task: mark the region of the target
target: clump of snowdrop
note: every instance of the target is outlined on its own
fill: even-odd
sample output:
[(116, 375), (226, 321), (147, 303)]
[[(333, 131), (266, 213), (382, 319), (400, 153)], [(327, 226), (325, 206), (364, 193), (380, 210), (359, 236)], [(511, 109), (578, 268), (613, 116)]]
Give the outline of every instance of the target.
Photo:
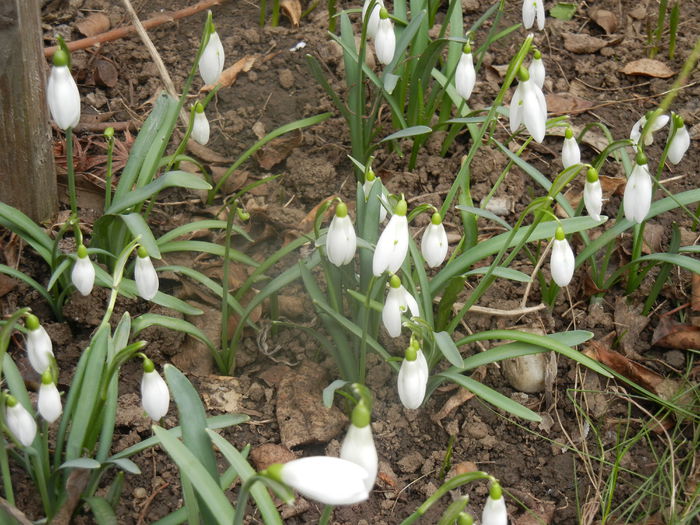
[(511, 100), (509, 111), (510, 123), (510, 129), (512, 133), (516, 132), (522, 122), (527, 130), (532, 136), (536, 142), (541, 143), (544, 138), (546, 130), (547, 112), (547, 105), (542, 91), (533, 80), (528, 72), (525, 68), (521, 67), (518, 73), (519, 82)]
[(522, 21), (524, 29), (530, 29), (536, 21), (538, 30), (543, 30), (545, 25), (545, 15), (544, 0), (524, 0), (522, 7)]
[(79, 90), (70, 72), (70, 55), (60, 47), (53, 56), (53, 66), (50, 73), (47, 88), (47, 101), (52, 118), (62, 130), (73, 128), (79, 123), (81, 110)]
[(494, 481), (490, 487), (489, 496), (483, 510), (481, 521), (482, 525), (507, 525), (508, 517), (506, 505), (502, 493), (502, 489), (499, 483)]
[(27, 410), (17, 399), (10, 395), (6, 395), (5, 400), (5, 424), (12, 435), (22, 446), (27, 447), (31, 446), (36, 436), (37, 428), (36, 422), (32, 416)]
[(71, 281), (78, 291), (84, 296), (88, 296), (91, 292), (93, 288), (95, 279), (95, 269), (90, 259), (89, 259), (86, 247), (82, 244), (78, 245), (76, 261), (71, 272)]
[(690, 136), (683, 119), (680, 115), (674, 113), (672, 117), (673, 119), (673, 126), (675, 130), (675, 134), (672, 135), (671, 141), (668, 147), (667, 158), (674, 164), (678, 164), (682, 159), (690, 145)]
[(419, 408), (425, 397), (427, 383), (429, 376), (429, 368), (425, 357), (417, 341), (412, 339), (411, 343), (406, 350), (398, 375), (397, 384), (400, 401), (406, 409), (415, 409)]
[(355, 463), (367, 470), (368, 476), (365, 480), (365, 486), (368, 491), (372, 490), (376, 479), (378, 468), (378, 457), (372, 433), (371, 424), (371, 412), (369, 408), (362, 399), (353, 409), (351, 419), (351, 424), (341, 446), (340, 453), (341, 458)]
[(421, 251), (424, 258), (429, 267), (433, 268), (439, 266), (444, 262), (448, 249), (448, 241), (446, 232), (443, 224), (441, 215), (437, 212), (432, 215), (430, 224), (425, 229), (421, 242)]
[(597, 170), (590, 166), (587, 172), (583, 195), (585, 207), (588, 213), (594, 220), (599, 221), (602, 208), (602, 189)]
[(38, 318), (32, 314), (28, 314), (25, 321), (25, 325), (27, 329), (27, 353), (30, 364), (35, 371), (41, 375), (48, 369), (54, 356), (53, 351), (52, 342), (44, 327), (40, 325)]
[(468, 42), (464, 47), (455, 72), (455, 88), (457, 92), (465, 101), (468, 100), (475, 86), (476, 76), (471, 48), (470, 44)]
[(204, 111), (204, 106), (199, 102), (197, 102), (194, 107), (194, 115), (191, 136), (193, 140), (202, 145), (206, 145), (208, 143), (210, 135), (210, 125), (208, 120)]
[(392, 275), (389, 285), (389, 289), (382, 312), (382, 322), (388, 334), (392, 337), (399, 337), (401, 333), (401, 329), (402, 325), (401, 316), (409, 311), (413, 317), (420, 316), (419, 308), (416, 300), (405, 288), (401, 283), (400, 278), (396, 275)]
[(60, 416), (62, 412), (62, 405), (60, 395), (53, 378), (53, 375), (50, 369), (47, 369), (42, 376), (42, 380), (38, 395), (37, 406), (38, 411), (42, 418), (49, 423), (55, 422)]
[(545, 67), (542, 58), (541, 53), (537, 48), (533, 54), (533, 58), (528, 68), (528, 71), (531, 77), (537, 86), (541, 89), (543, 88), (546, 75)]
[(170, 401), (170, 396), (167, 384), (156, 370), (153, 362), (143, 355), (143, 370), (144, 372), (141, 383), (141, 389), (142, 405), (144, 410), (152, 420), (158, 421), (167, 414)]
[(402, 265), (408, 251), (409, 239), (408, 223), (406, 215), (407, 211), (407, 204), (403, 196), (395, 207), (394, 212), (386, 227), (378, 239), (373, 257), (373, 274), (378, 277), (382, 275), (385, 271), (392, 273), (396, 273)]
[(326, 254), (330, 262), (339, 267), (347, 264), (351, 262), (355, 254), (357, 242), (356, 235), (352, 221), (348, 214), (347, 205), (342, 201), (337, 204), (334, 216), (328, 229), (326, 240)]
[(669, 121), (669, 116), (664, 114), (657, 115), (656, 112), (649, 112), (638, 120), (633, 126), (630, 134), (630, 138), (636, 147), (639, 142), (643, 131), (646, 126), (648, 118), (654, 118), (644, 138), (644, 146), (650, 146), (653, 142), (653, 133), (663, 128)]
[(629, 176), (624, 190), (623, 201), (625, 216), (629, 221), (639, 224), (644, 221), (649, 211), (651, 204), (653, 189), (652, 179), (649, 170), (646, 156), (640, 151), (636, 154), (635, 164)]
[(134, 270), (135, 280), (139, 296), (146, 300), (150, 300), (154, 298), (158, 291), (159, 285), (159, 280), (156, 271), (148, 254), (142, 246), (139, 246)]
[(394, 56), (396, 44), (396, 38), (392, 21), (386, 9), (382, 7), (380, 11), (378, 26), (375, 39), (375, 52), (380, 63), (384, 65), (389, 65), (392, 61)]
[(580, 149), (574, 136), (573, 131), (569, 126), (565, 132), (565, 137), (562, 148), (562, 163), (565, 169), (580, 163), (581, 157)]
[(552, 277), (556, 284), (561, 287), (567, 286), (572, 279), (575, 267), (575, 259), (573, 251), (565, 237), (564, 229), (559, 225), (556, 230), (551, 253), (550, 266)]
[[(375, 38), (377, 33), (380, 19), (380, 12), (383, 7), (384, 9), (384, 4), (382, 0), (375, 0), (371, 13), (367, 22), (367, 28), (366, 33), (369, 38)], [(367, 17), (367, 13), (373, 0), (365, 0), (362, 10), (362, 18), (363, 22)]]
[[(208, 23), (210, 32), (208, 41), (203, 51), (199, 61), (199, 73), (206, 85), (213, 85), (218, 81), (223, 69), (225, 56), (223, 46), (219, 36), (215, 29), (210, 17)], [(208, 16), (211, 17), (211, 11)]]

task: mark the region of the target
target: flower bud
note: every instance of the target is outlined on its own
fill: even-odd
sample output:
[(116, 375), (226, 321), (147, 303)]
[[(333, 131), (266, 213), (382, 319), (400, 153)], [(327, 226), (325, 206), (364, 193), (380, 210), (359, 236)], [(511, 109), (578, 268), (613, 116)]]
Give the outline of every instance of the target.
[(462, 53), (455, 72), (455, 88), (457, 92), (464, 100), (468, 100), (474, 88), (476, 80), (476, 75), (473, 62), (473, 57), (468, 43)]
[(37, 428), (35, 420), (22, 404), (18, 402), (13, 396), (6, 396), (6, 403), (5, 422), (9, 430), (14, 437), (22, 446), (27, 447), (31, 446), (36, 436)]
[(369, 492), (374, 485), (378, 469), (378, 457), (372, 433), (370, 422), (371, 415), (369, 410), (364, 402), (360, 401), (353, 410), (351, 424), (341, 446), (340, 457), (359, 465), (367, 471), (368, 476), (365, 480), (365, 487)]
[(217, 31), (212, 31), (209, 36), (209, 39), (199, 61), (199, 72), (205, 84), (210, 85), (216, 84), (223, 70), (224, 62), (224, 49)]
[(429, 373), (427, 361), (420, 348), (414, 348), (417, 343), (413, 342), (411, 346), (407, 349), (398, 374), (397, 382), (399, 397), (405, 408), (410, 409), (417, 409), (424, 401)]
[(406, 215), (407, 209), (407, 202), (402, 198), (394, 209), (394, 214), (389, 221), (386, 227), (380, 236), (377, 242), (373, 258), (373, 274), (378, 277), (386, 271), (392, 273), (396, 273), (402, 265), (408, 250), (409, 240), (408, 223)]
[(667, 157), (672, 164), (678, 164), (682, 159), (690, 145), (690, 136), (682, 118), (680, 115), (674, 114), (674, 124), (676, 128), (676, 131), (668, 148)]
[(550, 262), (550, 266), (552, 277), (556, 284), (561, 287), (567, 286), (572, 279), (575, 267), (575, 258), (572, 250), (568, 242), (565, 237), (563, 229), (558, 226), (553, 244)]
[(149, 359), (145, 357), (143, 366), (144, 372), (141, 383), (141, 387), (142, 405), (144, 410), (152, 420), (158, 421), (167, 414), (170, 401), (170, 396), (168, 387), (166, 383), (155, 369), (153, 362)]
[(79, 122), (81, 109), (79, 92), (76, 84), (69, 70), (69, 56), (64, 50), (59, 48), (54, 55), (53, 60), (53, 66), (50, 73), (46, 93), (49, 109), (52, 117), (58, 126), (63, 130), (75, 127)]
[(581, 158), (580, 149), (571, 129), (572, 128), (567, 128), (562, 148), (562, 163), (565, 169), (580, 163)]
[(391, 63), (394, 57), (396, 43), (396, 39), (392, 20), (388, 16), (387, 10), (383, 7), (380, 11), (380, 19), (378, 23), (378, 27), (375, 40), (375, 51), (378, 59), (383, 65), (387, 65)]
[(390, 281), (390, 285), (382, 312), (382, 321), (387, 332), (392, 337), (399, 337), (401, 333), (402, 321), (400, 317), (408, 311), (415, 317), (420, 315), (419, 308), (416, 300), (402, 285), (398, 276), (393, 275)]
[(352, 221), (348, 215), (346, 203), (340, 202), (336, 207), (335, 214), (328, 229), (326, 240), (326, 254), (330, 262), (339, 267), (347, 264), (351, 262), (355, 254), (357, 242), (356, 235)]
[(210, 124), (204, 112), (204, 108), (201, 103), (198, 102), (195, 106), (195, 110), (192, 130), (191, 133), (191, 138), (201, 145), (205, 145), (208, 143), (210, 135)]
[(150, 300), (154, 298), (158, 291), (159, 285), (159, 280), (157, 274), (149, 256), (143, 247), (139, 247), (135, 265), (134, 273), (137, 289), (139, 296), (146, 300)]
[(594, 168), (590, 167), (587, 171), (586, 181), (583, 194), (585, 207), (588, 213), (594, 220), (599, 221), (602, 208), (602, 187), (597, 172)]
[(37, 317), (31, 314), (28, 314), (25, 322), (27, 330), (26, 338), (28, 359), (33, 369), (39, 374), (43, 374), (49, 367), (53, 356), (52, 342), (44, 327), (40, 325)]
[(425, 229), (421, 242), (421, 251), (424, 258), (429, 267), (433, 268), (441, 265), (445, 259), (448, 249), (448, 241), (447, 236), (440, 214), (436, 212), (431, 218), (431, 222)]
[(71, 275), (71, 279), (73, 284), (82, 296), (88, 296), (93, 289), (95, 277), (95, 270), (90, 259), (89, 258), (85, 246), (81, 244), (77, 250), (77, 257)]
[(53, 380), (51, 370), (47, 369), (42, 376), (42, 382), (39, 389), (37, 407), (39, 413), (48, 423), (52, 423), (58, 419), (62, 412), (62, 406), (60, 394)]
[(631, 222), (639, 224), (645, 220), (651, 205), (653, 190), (653, 186), (646, 159), (643, 155), (638, 155), (634, 166), (626, 184), (623, 197), (623, 202), (625, 217)]
[(481, 521), (482, 525), (507, 525), (508, 520), (506, 504), (502, 495), (502, 490), (500, 486), (497, 482), (491, 484), (489, 496), (483, 510)]

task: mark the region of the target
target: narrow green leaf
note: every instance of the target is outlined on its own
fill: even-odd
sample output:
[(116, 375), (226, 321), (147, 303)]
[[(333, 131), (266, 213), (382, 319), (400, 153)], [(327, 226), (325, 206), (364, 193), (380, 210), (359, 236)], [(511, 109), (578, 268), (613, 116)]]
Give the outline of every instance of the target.
[(512, 226), (507, 222), (503, 219), (492, 212), (487, 210), (472, 206), (462, 205), (457, 205), (456, 208), (460, 210), (467, 211), (474, 214), (493, 221), (502, 226), (508, 231), (512, 230)]
[(161, 254), (158, 245), (149, 227), (143, 217), (140, 213), (131, 213), (126, 215), (114, 215), (122, 220), (134, 238), (140, 237), (139, 242), (152, 258), (161, 259)]
[(101, 467), (101, 463), (91, 458), (85, 457), (81, 457), (75, 459), (66, 461), (60, 465), (59, 469), (73, 468), (88, 469), (96, 469)]
[(326, 408), (330, 408), (332, 406), (334, 397), (337, 390), (342, 388), (351, 383), (348, 381), (340, 379), (336, 379), (326, 387), (324, 389), (322, 393), (322, 397), (323, 403)]
[(380, 141), (381, 143), (397, 139), (427, 134), (432, 132), (432, 128), (424, 125), (418, 125), (406, 128), (405, 128), (389, 135)]
[(3, 264), (0, 264), (0, 272), (22, 281), (38, 292), (45, 300), (51, 304), (53, 303), (53, 299), (49, 292), (40, 284), (29, 276), (18, 270), (12, 268)]
[(650, 260), (668, 263), (684, 268), (696, 274), (700, 274), (700, 261), (680, 254), (662, 253), (656, 253), (637, 258), (638, 262)]
[[(525, 283), (530, 282), (531, 278), (530, 276), (517, 270), (498, 266), (494, 268), (492, 274), (497, 277)], [(490, 267), (480, 267), (470, 270), (463, 275), (465, 276), (486, 274)]]
[(146, 313), (134, 319), (132, 326), (132, 333), (135, 336), (143, 330), (152, 326), (160, 326), (181, 332), (189, 335), (199, 340), (205, 344), (213, 354), (217, 352), (217, 348), (212, 341), (208, 338), (204, 332), (192, 324), (185, 320), (157, 314)]
[(141, 471), (137, 464), (130, 460), (126, 458), (119, 458), (117, 459), (109, 460), (105, 463), (111, 463), (117, 466), (121, 469), (129, 473), (136, 475), (140, 475)]
[(51, 290), (66, 270), (73, 265), (74, 260), (69, 257), (65, 257), (54, 270), (47, 285), (46, 289)]
[(110, 207), (105, 212), (105, 214), (118, 214), (138, 204), (142, 203), (154, 195), (167, 188), (172, 187), (178, 187), (190, 189), (206, 190), (210, 190), (211, 186), (199, 176), (185, 171), (170, 171), (159, 177), (149, 184), (131, 191), (118, 200), (114, 201)]
[[(203, 241), (185, 240), (179, 241), (170, 241), (161, 245), (160, 250), (163, 253), (167, 253), (183, 251), (189, 251), (202, 253), (207, 253), (223, 257), (224, 253), (224, 247), (215, 243)], [(248, 256), (237, 250), (231, 249), (229, 253), (230, 259), (247, 265), (255, 268), (260, 264)]]
[(97, 525), (117, 525), (118, 521), (113, 509), (108, 501), (104, 498), (96, 496), (92, 496), (85, 499), (89, 506), (96, 521)]
[(463, 363), (463, 360), (459, 351), (454, 341), (449, 333), (445, 331), (439, 332), (432, 332), (438, 347), (447, 360), (454, 366), (458, 367), (462, 367)]

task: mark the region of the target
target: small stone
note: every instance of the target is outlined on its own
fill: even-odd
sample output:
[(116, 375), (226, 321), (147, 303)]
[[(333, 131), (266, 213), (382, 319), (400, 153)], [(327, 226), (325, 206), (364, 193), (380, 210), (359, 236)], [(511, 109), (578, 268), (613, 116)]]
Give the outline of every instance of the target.
[(423, 463), (424, 459), (422, 455), (418, 452), (414, 451), (405, 456), (398, 461), (398, 465), (402, 473), (412, 473), (417, 471)]
[(666, 360), (670, 366), (679, 369), (685, 367), (685, 356), (681, 351), (677, 350), (672, 350), (666, 353)]
[(141, 487), (137, 487), (135, 488), (134, 488), (132, 493), (135, 499), (143, 499), (147, 497), (147, 492), (145, 488)]
[(288, 69), (284, 69), (279, 72), (279, 81), (281, 86), (285, 89), (291, 89), (294, 85), (295, 81), (293, 73)]
[(270, 465), (274, 463), (284, 463), (296, 459), (296, 456), (288, 449), (284, 446), (272, 443), (267, 443), (252, 449), (250, 453), (250, 459), (255, 469), (259, 471), (265, 469)]

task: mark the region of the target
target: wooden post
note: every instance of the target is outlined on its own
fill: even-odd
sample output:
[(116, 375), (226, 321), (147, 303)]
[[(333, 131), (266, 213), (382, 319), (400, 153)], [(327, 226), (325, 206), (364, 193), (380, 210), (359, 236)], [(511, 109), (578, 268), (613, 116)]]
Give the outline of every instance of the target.
[(45, 94), (46, 80), (40, 21), (39, 0), (1, 0), (0, 5), (0, 200), (19, 209), (36, 221), (46, 220), (57, 211), (57, 188), (53, 157), (52, 138)]

